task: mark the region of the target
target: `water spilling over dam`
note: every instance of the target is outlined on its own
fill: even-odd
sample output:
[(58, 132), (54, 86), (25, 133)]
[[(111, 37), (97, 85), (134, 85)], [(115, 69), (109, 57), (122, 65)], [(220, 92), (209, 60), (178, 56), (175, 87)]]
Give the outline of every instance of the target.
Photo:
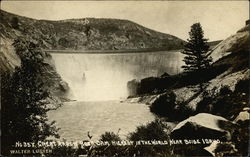
[(57, 72), (61, 75), (62, 79), (68, 83), (72, 92), (72, 99), (78, 100), (74, 102), (67, 102), (61, 107), (59, 109), (48, 112), (48, 117), (51, 121), (55, 120), (60, 129), (59, 132), (62, 138), (69, 140), (79, 140), (88, 139), (88, 131), (92, 135), (94, 140), (98, 140), (101, 134), (107, 131), (115, 132), (116, 134), (120, 129), (119, 136), (124, 139), (125, 139), (129, 132), (133, 132), (137, 126), (146, 124), (154, 120), (154, 115), (149, 111), (148, 106), (142, 104), (121, 102), (119, 99), (128, 97), (127, 88), (127, 82), (134, 79), (141, 79), (146, 77), (162, 75), (165, 71), (170, 74), (175, 74), (181, 71), (181, 68), (183, 56), (180, 52), (170, 52), (120, 53), (99, 54), (73, 53), (51, 53), (54, 60)]
[(128, 96), (127, 89), (127, 82), (133, 79), (141, 79), (146, 77), (155, 76), (159, 76), (166, 72), (170, 74), (175, 74), (180, 72), (181, 70), (183, 55), (179, 52), (175, 51), (167, 52), (161, 51), (163, 52), (118, 53), (99, 54), (73, 53), (51, 53), (54, 60), (57, 71), (62, 77), (69, 85), (71, 89), (72, 95), (72, 99), (75, 99), (79, 101), (92, 101), (113, 100), (117, 100), (121, 98), (125, 98)]

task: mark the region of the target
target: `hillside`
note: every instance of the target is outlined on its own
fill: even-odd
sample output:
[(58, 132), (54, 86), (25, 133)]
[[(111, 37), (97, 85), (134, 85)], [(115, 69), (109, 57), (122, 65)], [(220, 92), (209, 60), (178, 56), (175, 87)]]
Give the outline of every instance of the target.
[[(248, 153), (249, 127), (249, 114), (250, 110), (249, 105), (249, 81), (250, 77), (249, 62), (250, 46), (249, 48), (250, 38), (250, 25), (248, 24), (233, 35), (224, 40), (214, 47), (211, 53), (214, 61), (211, 68), (202, 73), (195, 72), (191, 73), (181, 73), (176, 75), (172, 75), (165, 74), (160, 77), (155, 77), (145, 78), (139, 81), (135, 80), (128, 82), (128, 86), (131, 97), (126, 101), (133, 102), (139, 102), (148, 104), (151, 112), (168, 121), (176, 122), (176, 127), (172, 128), (171, 134), (172, 138), (196, 139), (203, 138), (218, 138), (226, 143), (214, 143), (205, 148), (198, 148), (194, 151), (204, 149), (214, 156), (223, 155), (228, 156), (229, 154), (233, 156), (244, 156)], [(204, 83), (204, 90), (199, 90), (199, 83)], [(201, 74), (204, 79), (200, 79)], [(233, 150), (230, 148), (237, 148)], [(190, 150), (186, 150), (188, 153)]]
[[(34, 39), (37, 39), (42, 48), (47, 49), (56, 49), (91, 50), (115, 50), (138, 49), (154, 49), (167, 50), (178, 49), (182, 48), (184, 41), (176, 37), (171, 35), (158, 32), (151, 30), (133, 22), (127, 20), (113, 19), (99, 19), (95, 18), (73, 19), (57, 21), (39, 20), (32, 19), (11, 14), (1, 10), (0, 14), (1, 26), (0, 24), (1, 33), (2, 37), (13, 38), (22, 34), (27, 35)], [(17, 27), (13, 30), (13, 21)]]
[[(233, 35), (224, 40), (214, 47), (211, 52), (211, 56), (213, 59), (212, 68), (204, 73), (206, 79), (201, 81), (211, 81), (220, 76), (226, 78), (230, 74), (238, 72), (242, 70), (249, 70), (248, 62), (249, 64), (249, 53), (250, 49), (249, 45), (250, 39), (250, 25), (248, 25), (243, 28)], [(182, 87), (198, 84), (201, 80), (192, 78), (192, 75), (196, 75), (195, 73), (188, 75), (184, 73), (179, 74), (170, 76), (171, 75), (165, 75), (158, 77), (145, 78), (139, 81), (133, 80), (128, 83), (128, 86), (130, 89), (131, 96), (149, 94), (155, 92), (163, 92), (167, 89), (178, 89)], [(185, 94), (181, 96), (185, 96)]]

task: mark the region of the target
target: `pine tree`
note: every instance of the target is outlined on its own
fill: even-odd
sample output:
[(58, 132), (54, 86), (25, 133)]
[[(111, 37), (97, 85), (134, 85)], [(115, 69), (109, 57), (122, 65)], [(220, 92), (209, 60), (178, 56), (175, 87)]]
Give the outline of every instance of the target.
[(196, 23), (191, 26), (191, 30), (189, 33), (189, 38), (184, 50), (184, 51), (181, 52), (186, 55), (183, 61), (184, 61), (186, 65), (182, 66), (183, 70), (184, 68), (184, 72), (188, 72), (201, 71), (205, 69), (209, 68), (211, 60), (213, 59), (209, 56), (209, 47), (207, 43), (207, 39), (204, 38), (204, 33), (200, 24), (201, 23)]

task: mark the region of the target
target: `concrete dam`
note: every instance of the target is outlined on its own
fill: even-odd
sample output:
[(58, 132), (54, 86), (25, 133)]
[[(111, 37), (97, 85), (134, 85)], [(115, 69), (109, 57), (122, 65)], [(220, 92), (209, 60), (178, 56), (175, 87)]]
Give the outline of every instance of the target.
[(166, 73), (171, 74), (176, 74), (181, 72), (181, 67), (184, 63), (183, 62), (183, 55), (178, 51), (143, 52), (115, 53), (67, 53), (58, 51), (50, 52), (55, 62), (55, 65), (58, 73), (61, 75), (62, 79), (68, 83), (70, 87), (72, 95), (72, 99), (79, 101), (92, 101), (115, 100), (123, 99), (128, 96), (127, 87), (127, 82), (134, 79), (141, 79), (147, 77), (155, 76), (159, 76), (166, 72)]

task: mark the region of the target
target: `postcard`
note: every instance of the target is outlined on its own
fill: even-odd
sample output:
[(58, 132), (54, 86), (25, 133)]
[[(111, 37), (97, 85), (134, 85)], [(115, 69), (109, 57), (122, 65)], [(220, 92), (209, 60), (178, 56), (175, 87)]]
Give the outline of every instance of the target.
[(119, 1), (14, 1), (2, 0), (1, 4), (0, 17), (0, 36), (1, 40), (0, 55), (1, 85), (1, 156), (92, 157), (147, 157), (186, 156), (249, 156), (249, 86), (250, 72), (249, 68), (250, 36), (249, 1)]

